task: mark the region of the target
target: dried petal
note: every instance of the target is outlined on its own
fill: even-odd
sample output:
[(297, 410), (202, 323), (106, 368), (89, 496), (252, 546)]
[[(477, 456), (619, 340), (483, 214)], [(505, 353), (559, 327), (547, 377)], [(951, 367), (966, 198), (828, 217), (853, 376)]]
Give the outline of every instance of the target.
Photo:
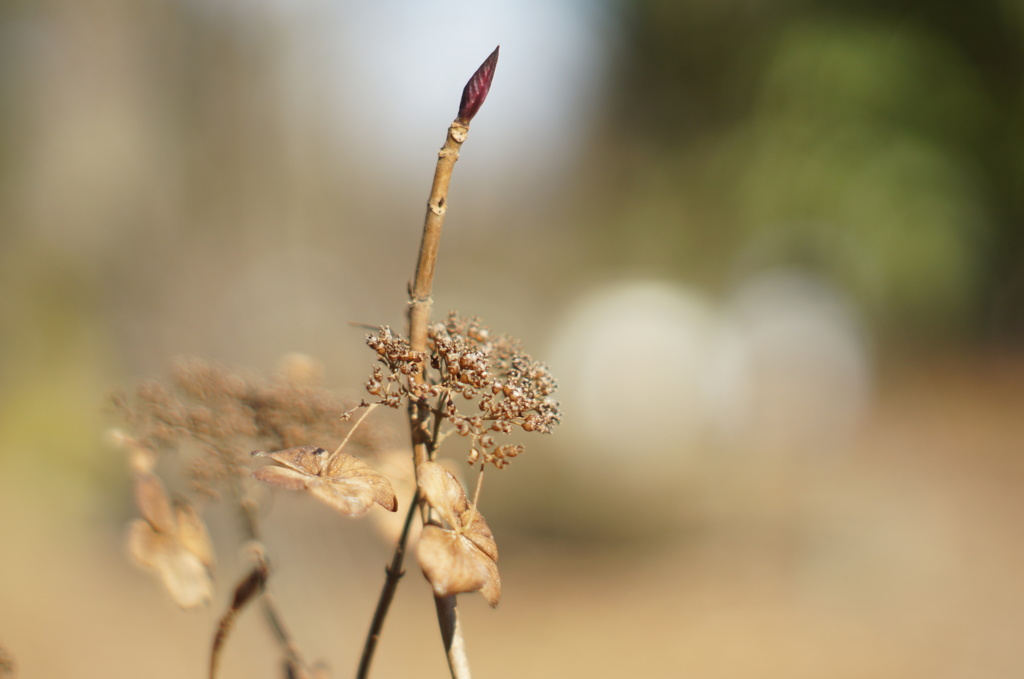
[(252, 455), (269, 457), (282, 466), (267, 466), (254, 471), (253, 478), (290, 490), (307, 490), (322, 501), (349, 516), (360, 516), (366, 514), (375, 502), (391, 512), (397, 510), (397, 498), (389, 481), (362, 461), (342, 452), (331, 454), (319, 447), (310, 445), (274, 452), (254, 451)]
[(326, 461), (328, 457), (327, 451), (315, 445), (308, 445), (274, 452), (254, 451), (251, 455), (269, 457), (275, 461), (298, 472), (309, 475), (321, 475), (326, 466)]
[(500, 46), (493, 51), (478, 69), (467, 83), (463, 92), (459, 110), (458, 121), (467, 125), (477, 113), (487, 97), (496, 68)]
[(205, 605), (212, 598), (213, 587), (208, 568), (201, 557), (191, 551), (180, 542), (175, 535), (158, 532), (145, 520), (139, 519), (132, 523), (129, 532), (128, 546), (130, 554), (139, 564), (156, 572), (176, 603), (181, 607), (186, 609)]
[(451, 528), (447, 529), (434, 525), (425, 526), (416, 552), (422, 569), (438, 596), (479, 590), (492, 606), (496, 606), (500, 598), (500, 578), (496, 564), (498, 553), (493, 536), (483, 516), (469, 503), (461, 486), (452, 474), (436, 463), (426, 462), (418, 467), (419, 485), (426, 501)]
[(193, 554), (208, 568), (212, 568), (214, 563), (213, 545), (205, 525), (196, 511), (190, 505), (180, 504), (174, 507), (177, 521), (178, 537), (180, 543), (185, 549)]
[(425, 462), (418, 466), (417, 474), (418, 484), (426, 502), (435, 509), (444, 521), (454, 528), (462, 525), (458, 517), (465, 513), (468, 507), (468, 501), (462, 487), (454, 476), (440, 465), (434, 462)]
[(497, 567), (491, 559), (477, 549), (464, 538), (453, 531), (432, 525), (424, 527), (417, 550), (417, 554), (420, 565), (437, 596), (444, 596), (481, 590), (492, 576), (497, 574)]
[(173, 533), (176, 525), (166, 490), (160, 479), (150, 472), (140, 472), (135, 475), (134, 493), (137, 506), (141, 514), (157, 531), (165, 533)]

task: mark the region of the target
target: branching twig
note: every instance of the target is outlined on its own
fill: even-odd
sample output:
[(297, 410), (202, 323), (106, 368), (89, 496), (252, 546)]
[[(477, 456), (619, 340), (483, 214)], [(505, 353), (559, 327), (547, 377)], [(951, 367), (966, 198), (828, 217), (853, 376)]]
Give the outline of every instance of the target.
[(350, 429), (343, 440), (336, 449), (334, 454), (336, 455), (342, 451), (345, 447), (358, 427), (375, 408), (381, 404), (377, 403), (370, 403), (365, 409), (362, 415), (357, 420)]

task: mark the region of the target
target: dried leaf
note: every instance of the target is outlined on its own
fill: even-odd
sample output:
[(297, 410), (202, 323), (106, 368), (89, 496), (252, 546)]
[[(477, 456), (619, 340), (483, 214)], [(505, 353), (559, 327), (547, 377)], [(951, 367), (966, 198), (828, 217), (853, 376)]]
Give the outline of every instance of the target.
[(193, 554), (208, 568), (212, 568), (214, 561), (213, 545), (204, 523), (196, 511), (189, 505), (179, 504), (174, 508), (177, 521), (179, 542), (187, 551)]
[(174, 535), (157, 532), (146, 520), (138, 519), (131, 524), (129, 532), (128, 546), (130, 554), (140, 565), (156, 572), (176, 604), (185, 609), (195, 608), (207, 604), (213, 596), (213, 586), (208, 567), (201, 558), (184, 547)]
[(211, 543), (205, 526), (200, 518), (190, 506), (181, 504), (172, 507), (163, 485), (155, 475), (144, 472), (136, 474), (135, 490), (136, 500), (144, 518), (135, 520), (129, 528), (128, 549), (134, 560), (142, 566), (156, 572), (176, 603), (186, 609), (204, 605), (212, 598), (213, 588), (210, 572), (214, 561)]
[(452, 474), (436, 463), (428, 462), (421, 464), (418, 472), (420, 488), (426, 501), (451, 528), (446, 529), (436, 525), (425, 526), (417, 550), (420, 566), (438, 597), (465, 592), (480, 591), (493, 607), (500, 601), (500, 578), (496, 564), (498, 555), (496, 543), (484, 518), (467, 499), (462, 487)]
[(140, 472), (135, 475), (134, 492), (137, 507), (144, 518), (158, 531), (166, 533), (172, 533), (175, 527), (175, 523), (169, 499), (163, 483), (153, 474), (149, 472)]
[(267, 466), (254, 471), (254, 478), (275, 486), (296, 491), (307, 490), (317, 498), (345, 514), (352, 516), (360, 516), (366, 514), (375, 502), (390, 511), (397, 511), (397, 499), (390, 482), (364, 462), (352, 456), (342, 452), (332, 454), (317, 446), (309, 445), (275, 452), (253, 451), (254, 456), (269, 457), (281, 466)]
[[(412, 497), (416, 489), (416, 484), (412, 460), (406, 448), (393, 448), (377, 452), (376, 458), (376, 468), (391, 481), (397, 495), (403, 497)], [(394, 545), (401, 535), (405, 526), (405, 513), (372, 512), (370, 516), (378, 532), (388, 544)], [(411, 522), (408, 535), (408, 544), (415, 544), (421, 528), (420, 522)]]

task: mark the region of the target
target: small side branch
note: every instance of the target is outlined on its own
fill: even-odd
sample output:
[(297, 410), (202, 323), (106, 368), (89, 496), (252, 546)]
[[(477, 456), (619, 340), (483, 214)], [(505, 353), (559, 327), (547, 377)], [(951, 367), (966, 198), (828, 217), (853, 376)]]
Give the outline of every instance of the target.
[(268, 567), (261, 551), (257, 550), (254, 555), (256, 559), (256, 563), (251, 571), (237, 586), (229, 609), (221, 618), (214, 635), (209, 666), (209, 679), (215, 679), (222, 650), (237, 616), (250, 601), (262, 594), (269, 574)]

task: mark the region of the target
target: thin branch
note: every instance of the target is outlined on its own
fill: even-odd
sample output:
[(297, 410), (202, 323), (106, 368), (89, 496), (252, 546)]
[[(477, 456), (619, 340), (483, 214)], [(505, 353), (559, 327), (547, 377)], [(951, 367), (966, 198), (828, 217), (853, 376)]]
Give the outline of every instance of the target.
[(284, 650), (287, 661), (291, 666), (305, 668), (304, 662), (298, 649), (284, 625), (283, 621), (276, 609), (275, 601), (269, 591), (264, 590), (261, 599), (261, 603), (265, 618), (273, 633)]
[[(272, 633), (282, 650), (288, 662), (293, 666), (305, 668), (305, 666), (297, 646), (285, 627), (283, 619), (277, 608), (276, 601), (268, 590), (269, 572), (262, 583), (260, 601), (264, 616)], [(238, 505), (243, 531), (247, 539), (261, 544), (255, 504), (248, 500), (238, 500)], [(235, 487), (234, 492), (239, 495), (241, 490)]]
[(418, 487), (411, 500), (401, 535), (396, 545), (392, 561), (386, 569), (386, 577), (364, 646), (357, 674), (357, 679), (365, 679), (368, 675), (373, 656), (382, 631), (383, 625), (400, 580), (404, 575), (403, 564), (408, 537), (420, 498)]
[[(432, 305), (432, 289), (437, 256), (444, 219), (447, 209), (447, 196), (452, 172), (460, 150), (468, 135), (470, 121), (476, 115), (487, 96), (496, 67), (498, 52), (497, 47), (472, 76), (464, 89), (457, 118), (450, 126), (444, 144), (439, 152), (433, 183), (428, 201), (418, 262), (414, 279), (410, 287), (409, 332), (411, 350), (425, 353), (427, 349), (429, 324)], [(434, 598), (446, 655), (453, 679), (470, 679), (469, 666), (458, 618), (455, 595)], [(436, 433), (429, 430), (429, 407), (424, 403), (414, 403), (410, 400), (409, 415), (414, 459), (417, 475), (421, 464), (431, 459), (436, 442)], [(424, 382), (422, 369), (411, 378), (418, 382)]]
[(453, 679), (471, 679), (470, 669), (456, 603), (456, 595), (435, 596), (435, 603), (448, 665)]
[(479, 496), (481, 491), (485, 468), (486, 466), (486, 462), (482, 460), (480, 467), (476, 485), (472, 502), (473, 508), (476, 509), (478, 505)]
[[(456, 120), (450, 125), (445, 142), (439, 152), (425, 218), (419, 256), (414, 280), (410, 287), (409, 326), (410, 347), (412, 351), (426, 352), (428, 341), (428, 328), (432, 306), (432, 291), (436, 261), (447, 207), (447, 196), (452, 173), (459, 156), (459, 151), (468, 134), (468, 124)], [(409, 410), (414, 459), (416, 466), (429, 459), (430, 433), (428, 427), (429, 410), (424, 404), (410, 402)], [(424, 382), (422, 369), (411, 378), (418, 382)]]
[(249, 602), (262, 594), (269, 574), (268, 566), (261, 551), (257, 549), (253, 552), (257, 562), (253, 568), (239, 583), (235, 590), (230, 606), (220, 620), (214, 635), (209, 664), (209, 679), (215, 679), (222, 650), (230, 632), (238, 615)]
[(366, 417), (380, 404), (378, 403), (370, 403), (365, 409), (363, 413), (356, 421), (347, 433), (345, 437), (334, 453), (335, 456), (342, 451), (356, 430)]

